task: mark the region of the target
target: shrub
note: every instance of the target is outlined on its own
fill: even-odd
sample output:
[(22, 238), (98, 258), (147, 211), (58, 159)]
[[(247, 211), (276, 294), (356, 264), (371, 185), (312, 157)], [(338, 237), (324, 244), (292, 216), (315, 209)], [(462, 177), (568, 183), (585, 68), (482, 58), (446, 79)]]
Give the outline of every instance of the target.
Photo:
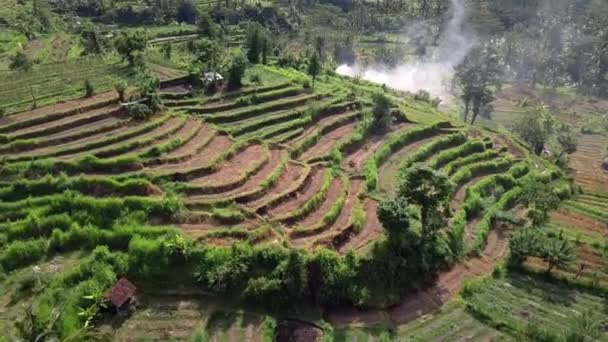
[(139, 120), (145, 120), (152, 116), (153, 113), (151, 109), (146, 105), (142, 103), (134, 103), (136, 104), (132, 104), (127, 107), (127, 111), (128, 115), (134, 119)]
[(358, 232), (362, 229), (365, 222), (366, 214), (361, 201), (359, 198), (357, 198), (353, 208), (352, 218), (353, 226), (356, 232)]
[(85, 97), (92, 97), (94, 94), (94, 88), (90, 80), (86, 79), (84, 82), (84, 85)]
[(122, 81), (119, 81), (114, 84), (114, 88), (118, 95), (120, 101), (123, 102), (125, 101), (125, 95), (127, 87), (127, 83), (126, 82), (121, 80)]
[(242, 83), (242, 79), (247, 67), (247, 60), (243, 54), (239, 53), (233, 57), (230, 65), (228, 71), (228, 83), (229, 87), (234, 88), (241, 87)]

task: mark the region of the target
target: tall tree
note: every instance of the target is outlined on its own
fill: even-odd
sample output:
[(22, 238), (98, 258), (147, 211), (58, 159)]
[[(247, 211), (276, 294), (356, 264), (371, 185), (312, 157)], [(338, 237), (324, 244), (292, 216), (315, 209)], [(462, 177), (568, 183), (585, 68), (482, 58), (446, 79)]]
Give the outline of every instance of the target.
[(397, 191), (397, 196), (404, 198), (410, 203), (420, 206), (420, 217), (423, 228), (428, 232), (433, 233), (444, 225), (444, 213), (449, 200), (453, 191), (453, 185), (447, 177), (439, 172), (422, 163), (417, 163), (410, 167), (400, 171), (399, 178), (400, 178)]
[(468, 121), (468, 114), (472, 108), (473, 114), (471, 121), (472, 125), (480, 113), (487, 113), (488, 106), (494, 99), (494, 91), (502, 85), (502, 66), (497, 51), (489, 45), (473, 48), (465, 58), (462, 63), (457, 66), (454, 81), (460, 90), (460, 97), (463, 101), (464, 107), (464, 122)]
[(147, 45), (147, 39), (145, 33), (142, 31), (129, 32), (127, 31), (122, 31), (115, 40), (114, 44), (117, 51), (123, 58), (123, 60), (127, 60), (130, 66), (134, 66), (139, 54), (143, 53)]
[(307, 70), (308, 74), (312, 77), (312, 87), (314, 88), (315, 85), (315, 81), (321, 70), (321, 64), (318, 55), (314, 52), (310, 57), (308, 62), (308, 66)]

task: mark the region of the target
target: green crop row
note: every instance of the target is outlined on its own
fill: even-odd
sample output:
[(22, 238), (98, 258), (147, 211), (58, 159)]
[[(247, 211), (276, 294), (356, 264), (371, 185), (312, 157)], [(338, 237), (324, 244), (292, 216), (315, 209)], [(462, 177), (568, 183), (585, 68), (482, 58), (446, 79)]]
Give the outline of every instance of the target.
[(425, 145), (421, 147), (414, 153), (409, 156), (405, 161), (400, 164), (400, 169), (405, 169), (418, 162), (422, 162), (438, 152), (456, 146), (466, 143), (466, 136), (462, 133), (458, 132), (436, 140)]
[(161, 126), (172, 117), (169, 115), (164, 115), (153, 121), (149, 122), (144, 125), (140, 125), (122, 134), (113, 135), (86, 143), (79, 144), (72, 147), (54, 151), (43, 155), (29, 156), (15, 156), (14, 158), (10, 158), (10, 161), (19, 161), (31, 159), (38, 157), (51, 157), (83, 152), (97, 148), (110, 145), (124, 140), (133, 138), (139, 135), (147, 133)]
[(429, 166), (436, 169), (440, 169), (447, 164), (459, 158), (465, 157), (470, 155), (474, 153), (478, 153), (486, 151), (487, 146), (486, 142), (479, 140), (475, 140), (473, 141), (469, 141), (457, 147), (444, 151), (440, 153), (435, 157), (429, 161)]
[(291, 108), (301, 105), (311, 100), (316, 99), (318, 100), (322, 98), (322, 95), (309, 94), (311, 95), (308, 95), (280, 100), (265, 104), (264, 105), (250, 106), (243, 110), (214, 115), (208, 115), (204, 116), (207, 121), (218, 124), (240, 121), (254, 117), (260, 114)]
[(366, 218), (366, 213), (364, 209), (363, 204), (360, 198), (358, 197), (357, 197), (353, 208), (352, 219), (352, 221), (353, 227), (356, 233), (360, 232), (364, 225)]
[(106, 177), (80, 175), (75, 177), (67, 177), (63, 175), (59, 177), (55, 177), (48, 175), (40, 179), (32, 180), (23, 179), (10, 183), (10, 186), (0, 189), (0, 200), (5, 201), (18, 201), (29, 197), (44, 196), (62, 192), (66, 190), (72, 190), (87, 194), (93, 194), (100, 196), (109, 194), (126, 196), (133, 195), (139, 195), (143, 196), (147, 195), (152, 185), (148, 180), (140, 179), (128, 179), (123, 181), (119, 181)]
[(458, 158), (448, 163), (444, 168), (444, 173), (450, 176), (456, 172), (462, 167), (466, 165), (479, 162), (493, 159), (499, 156), (502, 153), (493, 149), (490, 149), (480, 153), (475, 153), (465, 157)]
[(320, 139), (324, 135), (339, 127), (352, 121), (360, 115), (357, 113), (355, 114), (341, 116), (330, 124), (317, 129), (311, 134), (307, 137), (299, 144), (293, 148), (291, 153), (293, 158), (296, 158), (300, 155), (305, 151), (316, 144)]
[(474, 178), (481, 175), (492, 173), (505, 172), (512, 164), (512, 160), (505, 158), (501, 158), (503, 159), (493, 160), (471, 164), (465, 167), (461, 168), (458, 172), (451, 176), (451, 180), (456, 186), (458, 188)]

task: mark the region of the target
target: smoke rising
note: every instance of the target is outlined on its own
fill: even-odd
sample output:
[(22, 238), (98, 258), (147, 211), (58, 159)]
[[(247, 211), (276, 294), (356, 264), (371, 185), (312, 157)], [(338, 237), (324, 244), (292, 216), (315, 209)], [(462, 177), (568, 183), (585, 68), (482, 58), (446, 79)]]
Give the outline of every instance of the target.
[[(469, 51), (476, 43), (476, 38), (472, 31), (466, 27), (466, 12), (464, 0), (450, 0), (450, 18), (445, 26), (439, 39), (438, 44), (429, 60), (420, 60), (409, 63), (401, 64), (392, 69), (382, 65), (362, 66), (356, 64), (352, 66), (344, 64), (337, 68), (337, 73), (346, 76), (357, 77), (377, 83), (383, 84), (396, 89), (414, 92), (423, 89), (429, 91), (432, 95), (447, 99), (449, 92), (446, 88), (453, 76), (455, 67), (462, 62)], [(408, 33), (407, 37), (411, 40), (412, 35)], [(410, 32), (415, 30), (406, 30)]]

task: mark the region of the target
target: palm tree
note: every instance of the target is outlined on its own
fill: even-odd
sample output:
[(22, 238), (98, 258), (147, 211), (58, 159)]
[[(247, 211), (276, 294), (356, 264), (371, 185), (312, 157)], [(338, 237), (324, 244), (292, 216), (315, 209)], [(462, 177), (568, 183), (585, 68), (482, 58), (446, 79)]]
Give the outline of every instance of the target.
[(558, 268), (563, 268), (576, 260), (576, 255), (574, 246), (567, 240), (559, 238), (561, 239), (548, 239), (545, 243), (543, 254), (542, 258), (548, 263), (547, 273), (551, 273), (552, 269), (556, 267)]

